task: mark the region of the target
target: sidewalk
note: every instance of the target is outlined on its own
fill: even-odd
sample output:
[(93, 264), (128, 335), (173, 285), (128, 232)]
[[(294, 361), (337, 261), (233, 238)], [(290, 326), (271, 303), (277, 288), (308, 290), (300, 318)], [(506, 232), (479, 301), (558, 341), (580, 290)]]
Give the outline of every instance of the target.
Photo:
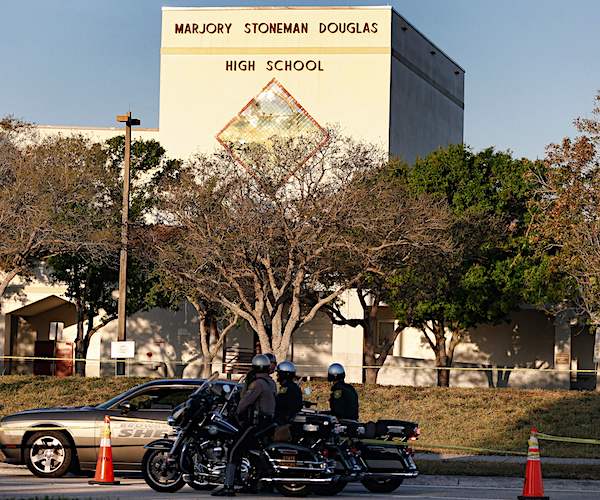
[[(497, 463), (507, 463), (526, 464), (527, 456), (479, 455), (472, 455), (441, 453), (416, 453), (414, 458), (416, 462), (423, 461), (439, 462), (443, 461), (464, 462)], [(600, 466), (600, 458), (596, 459), (586, 458), (569, 458), (547, 457), (542, 456), (542, 463), (548, 464), (565, 465), (595, 465)]]

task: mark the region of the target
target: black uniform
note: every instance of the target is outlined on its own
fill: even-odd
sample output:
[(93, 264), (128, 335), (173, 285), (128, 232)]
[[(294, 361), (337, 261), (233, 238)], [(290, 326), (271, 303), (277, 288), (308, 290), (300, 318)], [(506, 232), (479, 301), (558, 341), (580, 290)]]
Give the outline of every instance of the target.
[(228, 462), (225, 474), (224, 488), (220, 490), (214, 490), (212, 494), (221, 495), (225, 492), (232, 496), (236, 470), (239, 465), (244, 451), (256, 445), (256, 434), (262, 429), (266, 429), (273, 421), (275, 406), (276, 384), (267, 373), (257, 373), (243, 394), (237, 408), (237, 417), (241, 424), (241, 434), (236, 442), (229, 451)]
[(280, 383), (280, 388), (276, 397), (275, 420), (278, 424), (283, 425), (289, 423), (294, 417), (303, 407), (303, 397), (300, 387), (292, 380), (285, 380)]
[(351, 385), (346, 383), (343, 381), (337, 381), (331, 386), (330, 403), (331, 414), (341, 419), (357, 420), (359, 415), (359, 408), (358, 395), (355, 389)]

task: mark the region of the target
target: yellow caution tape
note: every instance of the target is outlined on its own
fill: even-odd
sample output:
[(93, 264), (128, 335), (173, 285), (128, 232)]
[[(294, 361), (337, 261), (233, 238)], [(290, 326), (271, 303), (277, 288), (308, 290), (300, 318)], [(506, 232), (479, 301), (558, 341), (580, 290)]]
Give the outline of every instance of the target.
[[(596, 374), (598, 370), (592, 369), (573, 369), (541, 368), (484, 366), (457, 367), (415, 366), (389, 366), (367, 365), (345, 365), (346, 368), (375, 369), (429, 370), (436, 371), (473, 371), (530, 372), (561, 373), (568, 374), (572, 373), (589, 374)], [(34, 361), (63, 361), (68, 362), (113, 363), (125, 362), (126, 364), (137, 365), (153, 365), (160, 364), (183, 365), (188, 365), (191, 361), (165, 359), (147, 360), (130, 359), (94, 358), (67, 358), (47, 357), (25, 356), (0, 356), (0, 359), (11, 360)], [(241, 367), (250, 367), (252, 363), (246, 362), (226, 362), (219, 362), (226, 366), (233, 365)], [(296, 367), (307, 368), (326, 368), (322, 365), (302, 364), (296, 364)]]
[(454, 445), (445, 445), (433, 443), (419, 443), (415, 441), (406, 442), (393, 440), (389, 441), (373, 439), (362, 439), (359, 441), (369, 444), (391, 445), (409, 447), (416, 449), (432, 450), (435, 449), (461, 451), (480, 452), (511, 455), (521, 456), (525, 456), (528, 454), (524, 452), (517, 452), (509, 450), (503, 450), (484, 448), (469, 447)]
[(583, 444), (600, 445), (600, 440), (595, 439), (581, 438), (566, 437), (560, 436), (555, 436), (538, 432), (537, 435), (538, 438), (544, 440), (561, 442), (565, 442), (579, 444)]

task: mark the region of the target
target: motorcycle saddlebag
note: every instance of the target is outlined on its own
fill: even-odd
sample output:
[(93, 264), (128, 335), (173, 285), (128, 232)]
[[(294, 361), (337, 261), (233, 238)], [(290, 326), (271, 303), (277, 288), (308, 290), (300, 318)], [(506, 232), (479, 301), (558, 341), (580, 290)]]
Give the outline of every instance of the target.
[(410, 454), (401, 446), (390, 444), (370, 444), (362, 443), (360, 447), (361, 453), (361, 457), (367, 466), (369, 473), (416, 473), (417, 469), (416, 465)]

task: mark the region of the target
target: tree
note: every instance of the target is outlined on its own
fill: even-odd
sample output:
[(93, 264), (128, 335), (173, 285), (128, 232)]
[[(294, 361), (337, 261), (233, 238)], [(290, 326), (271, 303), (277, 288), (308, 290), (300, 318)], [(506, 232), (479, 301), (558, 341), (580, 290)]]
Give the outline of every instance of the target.
[[(130, 314), (156, 307), (175, 307), (172, 296), (163, 292), (159, 282), (158, 274), (136, 254), (135, 244), (145, 232), (146, 220), (151, 217), (156, 203), (156, 189), (162, 178), (174, 174), (180, 162), (168, 159), (164, 148), (155, 140), (137, 140), (132, 143), (130, 207), (129, 216), (132, 246), (128, 261), (126, 313)], [(118, 304), (113, 292), (118, 289), (119, 273), (119, 248), (116, 241), (110, 252), (101, 256), (83, 249), (76, 252), (63, 252), (48, 261), (53, 281), (67, 284), (66, 295), (74, 302), (77, 313), (77, 333), (75, 341), (75, 354), (77, 359), (84, 360), (93, 335), (118, 317)], [(101, 149), (104, 159), (101, 175), (96, 181), (102, 188), (105, 195), (102, 206), (104, 222), (110, 227), (111, 234), (119, 234), (121, 221), (122, 183), (121, 171), (124, 154), (124, 136), (115, 136), (102, 145)], [(76, 363), (76, 373), (85, 376), (85, 360)], [(95, 321), (99, 314), (101, 319)]]
[(454, 217), (450, 233), (457, 251), (450, 255), (438, 255), (402, 270), (390, 280), (390, 303), (399, 317), (421, 330), (434, 353), (438, 369), (438, 385), (448, 387), (454, 352), (469, 328), (482, 324), (504, 321), (508, 314), (535, 295), (541, 296), (545, 293), (538, 288), (545, 280), (540, 277), (548, 272), (547, 261), (536, 254), (529, 237), (533, 214), (528, 205), (535, 190), (527, 174), (536, 166), (526, 159), (516, 160), (509, 153), (495, 152), (491, 147), (475, 154), (461, 145), (441, 149), (418, 161), (408, 174), (409, 183), (414, 191), (427, 193), (446, 200)]
[[(371, 227), (381, 233), (390, 235), (399, 231), (416, 235), (420, 233), (421, 248), (404, 249), (393, 248), (391, 252), (382, 252), (378, 258), (379, 264), (377, 272), (368, 272), (357, 282), (354, 291), (362, 310), (362, 318), (347, 318), (343, 311), (343, 302), (338, 299), (324, 306), (323, 310), (329, 317), (333, 324), (356, 327), (361, 326), (363, 330), (363, 376), (365, 383), (375, 384), (380, 369), (384, 364), (399, 333), (408, 325), (402, 318), (393, 332), (384, 339), (378, 338), (378, 321), (381, 305), (390, 300), (390, 283), (393, 277), (408, 266), (430, 261), (433, 256), (440, 255), (450, 256), (453, 252), (452, 241), (446, 236), (451, 224), (445, 200), (436, 200), (426, 193), (411, 193), (406, 177), (407, 166), (394, 161), (388, 165), (371, 180), (361, 179), (361, 182), (372, 182), (381, 183), (376, 200), (370, 200)], [(334, 283), (340, 280), (339, 275), (356, 273), (359, 269), (353, 268), (353, 259), (339, 259), (329, 283)], [(359, 238), (371, 236), (361, 233), (354, 233)]]
[[(187, 264), (184, 276), (206, 303), (219, 305), (246, 321), (258, 337), (263, 352), (272, 352), (280, 358), (286, 358), (293, 333), (313, 319), (320, 310), (363, 279), (366, 274), (380, 272), (385, 256), (395, 252), (404, 254), (432, 243), (429, 230), (414, 229), (413, 213), (402, 204), (396, 208), (396, 226), (385, 228), (378, 225), (377, 209), (384, 208), (378, 202), (383, 199), (386, 186), (381, 182), (360, 182), (361, 179), (375, 179), (386, 163), (385, 156), (373, 147), (346, 139), (332, 132), (328, 143), (306, 161), (306, 144), (315, 142), (274, 137), (268, 148), (259, 144), (244, 145), (245, 169), (228, 155), (198, 156), (177, 178), (164, 185), (161, 209), (163, 224), (178, 228), (182, 237), (154, 242), (160, 260), (168, 260), (168, 255), (179, 255)], [(341, 262), (352, 262), (346, 267), (355, 271), (337, 274), (338, 282), (330, 278)], [(309, 295), (318, 298), (308, 305), (305, 299)]]
[(104, 183), (99, 182), (104, 166), (105, 157), (99, 146), (81, 136), (65, 137), (59, 136), (40, 139), (32, 132), (32, 127), (10, 118), (0, 121), (0, 271), (5, 273), (0, 286), (0, 298), (15, 276), (31, 274), (35, 266), (43, 259), (66, 252), (86, 252), (100, 259), (113, 250), (117, 239), (103, 207), (106, 194)]
[(532, 177), (537, 189), (534, 206), (540, 213), (535, 235), (541, 251), (550, 255), (552, 265), (556, 271), (564, 273), (573, 287), (573, 293), (564, 295), (563, 306), (573, 307), (597, 329), (600, 325), (600, 120), (600, 93), (597, 93), (591, 118), (580, 118), (574, 121), (579, 135), (573, 139), (565, 137), (561, 143), (548, 145), (543, 169), (532, 171)]
[[(239, 316), (217, 302), (211, 302), (207, 301), (202, 291), (197, 288), (198, 284), (195, 279), (190, 279), (190, 270), (198, 266), (192, 256), (182, 253), (186, 250), (178, 243), (185, 238), (185, 233), (179, 229), (158, 226), (151, 231), (153, 244), (146, 247), (149, 252), (146, 259), (155, 270), (159, 280), (158, 285), (162, 293), (175, 297), (174, 302), (180, 302), (186, 300), (193, 306), (198, 316), (198, 338), (202, 360), (202, 377), (208, 377), (212, 372), (212, 364), (222, 348), (228, 334), (239, 322)], [(158, 248), (159, 252), (154, 251)]]

